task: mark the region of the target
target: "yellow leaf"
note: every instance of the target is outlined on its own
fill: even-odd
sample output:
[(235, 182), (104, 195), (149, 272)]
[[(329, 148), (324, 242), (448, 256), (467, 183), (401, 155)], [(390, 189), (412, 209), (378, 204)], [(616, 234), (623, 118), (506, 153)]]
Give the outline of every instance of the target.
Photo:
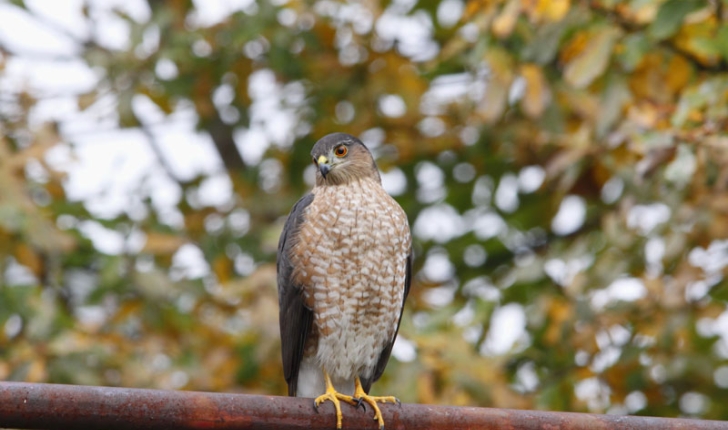
[(523, 10), (528, 14), (531, 21), (535, 22), (539, 22), (543, 21), (552, 22), (561, 20), (569, 10), (571, 0), (524, 0)]
[(214, 273), (217, 277), (219, 282), (223, 284), (229, 281), (233, 269), (232, 262), (226, 255), (222, 254), (213, 260), (212, 268)]
[(146, 242), (142, 251), (148, 253), (160, 255), (171, 254), (177, 251), (187, 240), (179, 236), (169, 234), (157, 233), (148, 233)]
[(506, 108), (507, 104), (508, 93), (513, 80), (513, 62), (511, 56), (507, 51), (493, 47), (486, 53), (486, 61), (491, 70), (491, 74), (486, 85), (485, 94), (478, 107), (478, 112), (486, 122), (493, 122), (499, 120)]
[(661, 4), (656, 2), (629, 2), (631, 3), (618, 5), (616, 9), (617, 9), (624, 19), (639, 25), (647, 25), (654, 21)]
[(682, 51), (689, 53), (703, 65), (716, 65), (721, 59), (719, 50), (714, 48), (714, 45), (708, 42), (716, 38), (720, 25), (713, 14), (709, 13), (704, 19), (682, 26), (675, 38), (675, 45)]
[(575, 34), (565, 45), (561, 50), (559, 54), (561, 63), (568, 63), (572, 61), (584, 52), (585, 49), (590, 36), (588, 31), (582, 31)]
[(693, 71), (691, 64), (683, 56), (679, 56), (673, 56), (668, 66), (668, 70), (665, 74), (665, 82), (667, 89), (671, 91), (674, 94), (681, 92), (689, 82)]
[(65, 199), (65, 190), (59, 182), (54, 181), (46, 183), (44, 188), (48, 192), (52, 199), (56, 200), (60, 200)]
[(570, 6), (570, 0), (539, 0), (538, 5), (538, 9), (545, 18), (549, 21), (557, 21), (562, 19), (566, 14), (569, 10)]
[(94, 103), (95, 103), (97, 99), (97, 95), (96, 91), (90, 91), (90, 92), (82, 94), (78, 97), (77, 102), (78, 107), (80, 111), (84, 111)]
[(33, 360), (28, 369), (25, 379), (26, 382), (42, 382), (46, 380), (47, 376), (47, 371), (45, 361), (41, 358), (37, 358)]
[(613, 27), (603, 27), (593, 32), (581, 33), (580, 42), (584, 37), (588, 41), (582, 44), (583, 47), (573, 59), (567, 63), (564, 72), (564, 78), (568, 83), (577, 88), (585, 88), (604, 73), (611, 57), (614, 44), (621, 32), (620, 30)]
[(173, 104), (169, 96), (165, 92), (152, 88), (146, 87), (142, 87), (139, 91), (140, 94), (144, 94), (166, 114), (171, 114), (174, 108)]
[(630, 90), (636, 99), (644, 99), (664, 103), (670, 102), (673, 95), (665, 84), (667, 77), (665, 73), (667, 69), (664, 65), (672, 63), (665, 54), (658, 52), (650, 52), (644, 55), (635, 71), (629, 77), (629, 84)]
[(40, 277), (43, 267), (43, 261), (39, 255), (28, 245), (24, 243), (21, 243), (16, 246), (15, 253), (15, 258), (21, 265), (25, 266), (33, 272), (36, 276)]
[(521, 10), (520, 0), (510, 0), (499, 15), (493, 20), (492, 30), (495, 35), (500, 38), (506, 37), (511, 34)]
[(712, 197), (710, 203), (710, 207), (717, 212), (725, 214), (728, 213), (728, 195), (718, 195)]
[(549, 344), (557, 344), (563, 337), (563, 331), (567, 326), (566, 322), (573, 316), (573, 311), (571, 303), (564, 300), (554, 299), (550, 304), (548, 311), (549, 317), (551, 321), (545, 334), (545, 338)]
[(463, 20), (471, 20), (473, 16), (477, 13), (482, 13), (488, 9), (492, 6), (490, 0), (473, 0), (466, 3), (466, 7), (463, 13)]
[(46, 123), (35, 132), (33, 144), (26, 147), (18, 151), (11, 150), (7, 143), (3, 140), (2, 145), (0, 145), (0, 156), (8, 167), (14, 170), (19, 170), (24, 169), (29, 160), (43, 160), (46, 152), (60, 142), (57, 128), (54, 124)]
[(421, 372), (418, 377), (418, 391), (418, 402), (426, 404), (431, 404), (436, 403), (435, 399), (437, 398), (434, 387), (435, 384), (433, 375), (429, 372)]
[(550, 98), (550, 94), (547, 83), (540, 66), (533, 64), (525, 64), (521, 66), (520, 74), (526, 82), (526, 87), (524, 96), (521, 102), (522, 109), (527, 116), (531, 118), (539, 118), (542, 114)]

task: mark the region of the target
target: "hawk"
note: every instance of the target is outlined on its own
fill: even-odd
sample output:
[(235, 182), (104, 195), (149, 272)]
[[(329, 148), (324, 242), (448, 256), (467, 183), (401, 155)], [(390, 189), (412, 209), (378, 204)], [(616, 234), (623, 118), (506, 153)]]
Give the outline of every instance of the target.
[(377, 397), (368, 395), (372, 383), (380, 378), (388, 361), (398, 331), (404, 304), (411, 282), (412, 251), (410, 230), (406, 214), (396, 201), (384, 190), (376, 163), (366, 146), (355, 137), (341, 132), (322, 137), (314, 146), (311, 153), (316, 168), (316, 183), (312, 190), (294, 205), (284, 225), (278, 247), (277, 270), (283, 369), (290, 396), (315, 397), (314, 408), (328, 400), (335, 405), (338, 430), (342, 426), (341, 401), (357, 406), (370, 405), (381, 430), (385, 427), (378, 403), (399, 402), (394, 396)]

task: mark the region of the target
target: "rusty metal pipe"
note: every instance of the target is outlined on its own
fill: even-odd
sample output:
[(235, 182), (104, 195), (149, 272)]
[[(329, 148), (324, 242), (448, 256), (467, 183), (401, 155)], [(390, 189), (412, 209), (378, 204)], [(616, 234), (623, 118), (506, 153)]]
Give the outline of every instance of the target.
[[(318, 413), (314, 410), (311, 399), (269, 396), (156, 390), (7, 382), (0, 382), (0, 428), (47, 429), (192, 429), (335, 429), (335, 418), (332, 405), (327, 402), (320, 407)], [(404, 404), (400, 406), (383, 404), (382, 409), (387, 429), (444, 429), (448, 430), (471, 429), (632, 429), (636, 430), (659, 429), (728, 429), (728, 422), (714, 421), (520, 410)], [(376, 430), (376, 424), (372, 419), (370, 410), (363, 411), (342, 403), (344, 430)]]

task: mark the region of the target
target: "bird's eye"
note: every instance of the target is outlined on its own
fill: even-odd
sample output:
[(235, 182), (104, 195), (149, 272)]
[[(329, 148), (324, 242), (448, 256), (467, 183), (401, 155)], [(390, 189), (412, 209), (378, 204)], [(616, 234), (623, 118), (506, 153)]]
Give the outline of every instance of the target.
[(336, 148), (335, 147), (334, 154), (338, 157), (344, 157), (348, 152), (347, 146), (341, 145)]

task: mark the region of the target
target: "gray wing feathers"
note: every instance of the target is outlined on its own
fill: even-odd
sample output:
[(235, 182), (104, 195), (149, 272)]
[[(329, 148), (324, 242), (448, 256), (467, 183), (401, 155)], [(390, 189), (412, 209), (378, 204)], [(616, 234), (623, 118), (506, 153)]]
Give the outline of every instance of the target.
[(304, 210), (313, 201), (314, 195), (309, 193), (298, 201), (292, 209), (285, 223), (278, 246), (277, 267), (277, 276), (280, 314), (279, 319), (281, 338), (282, 357), (285, 380), (288, 384), (288, 396), (296, 396), (298, 373), (307, 337), (311, 329), (313, 317), (313, 312), (304, 305), (302, 286), (294, 283), (292, 278), (293, 272), (293, 266), (290, 257), (291, 250), (297, 241), (297, 237), (300, 226), (304, 219)]

